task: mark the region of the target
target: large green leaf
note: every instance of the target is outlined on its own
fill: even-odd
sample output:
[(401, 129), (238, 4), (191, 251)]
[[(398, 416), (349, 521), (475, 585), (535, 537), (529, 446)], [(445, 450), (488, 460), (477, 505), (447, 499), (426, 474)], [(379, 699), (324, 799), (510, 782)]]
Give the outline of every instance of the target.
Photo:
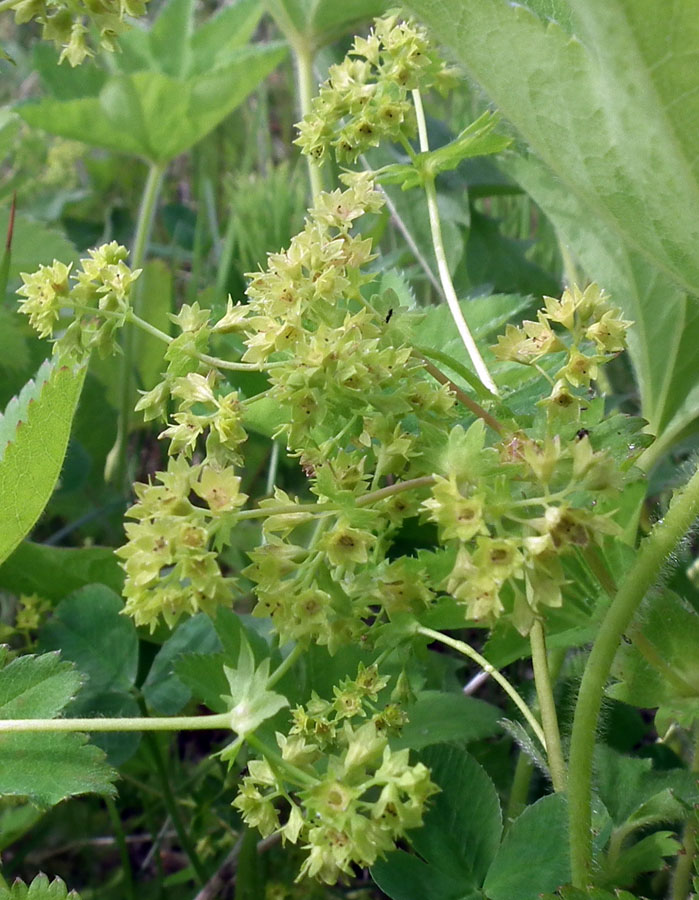
[(395, 749), (405, 748), (418, 749), (452, 741), (464, 742), (480, 740), (494, 735), (500, 730), (498, 724), (503, 712), (496, 707), (475, 698), (461, 694), (432, 691), (424, 691), (419, 694), (415, 703), (407, 711), (409, 720), (398, 737), (391, 740), (391, 746)]
[(489, 900), (538, 900), (542, 892), (554, 890), (571, 879), (568, 852), (567, 819), (566, 799), (562, 794), (545, 796), (523, 812), (510, 827), (486, 877), (484, 891)]
[(19, 107), (18, 112), (29, 124), (54, 134), (83, 141), (92, 145), (138, 156), (155, 163), (166, 163), (195, 144), (218, 125), (284, 58), (286, 50), (281, 44), (265, 44), (231, 51), (226, 65), (186, 78), (178, 79), (157, 71), (144, 71), (112, 76), (96, 96), (64, 101), (49, 99)]
[(135, 28), (120, 37), (120, 52), (114, 61), (120, 71), (127, 73), (149, 69), (178, 78), (184, 78), (212, 70), (226, 64), (232, 51), (241, 47), (249, 40), (262, 14), (261, 0), (235, 0), (195, 29), (194, 24), (196, 4), (191, 0), (169, 0), (160, 7), (156, 20), (149, 30)]
[(395, 900), (417, 900), (427, 895), (433, 900), (469, 900), (480, 895), (478, 890), (498, 849), (502, 828), (500, 805), (494, 785), (480, 765), (460, 747), (442, 745), (425, 750), (420, 757), (431, 770), (433, 779), (443, 790), (432, 802), (423, 827), (410, 836), (419, 858), (397, 850), (372, 867), (372, 876), (382, 890)]
[(142, 686), (142, 692), (150, 708), (155, 712), (162, 715), (175, 715), (185, 706), (192, 696), (190, 689), (174, 672), (174, 662), (184, 654), (200, 653), (206, 655), (214, 654), (221, 649), (221, 643), (210, 618), (203, 614), (199, 614), (180, 624), (162, 646), (154, 659), (149, 672)]
[[(699, 386), (692, 353), (699, 336), (699, 317), (695, 295), (699, 294), (699, 264), (695, 251), (699, 234), (699, 160), (695, 151), (695, 125), (699, 117), (699, 73), (692, 62), (699, 38), (699, 10), (696, 0), (676, 0), (670, 19), (664, 6), (649, 0), (590, 0), (576, 4), (562, 0), (529, 0), (529, 8), (499, 0), (411, 0), (410, 6), (424, 18), (439, 39), (446, 43), (528, 142), (538, 160), (532, 161), (534, 173), (519, 165), (515, 173), (551, 217), (591, 277), (612, 292), (636, 324), (631, 348), (641, 387), (644, 414), (663, 441), (646, 457), (649, 463), (688, 428), (699, 412)], [(566, 27), (547, 22), (549, 15)]]
[(120, 597), (104, 585), (94, 584), (82, 588), (64, 599), (57, 607), (53, 615), (40, 631), (39, 648), (43, 650), (59, 650), (63, 658), (72, 661), (80, 672), (89, 678), (87, 686), (91, 692), (129, 690), (135, 682), (138, 664), (138, 637), (132, 620), (121, 614), (123, 603)]
[(0, 562), (4, 561), (34, 526), (51, 496), (60, 472), (69, 438), (71, 425), (85, 376), (85, 367), (75, 370), (54, 361), (44, 363), (36, 375), (8, 405), (0, 421), (0, 501), (4, 510), (0, 521)]
[(36, 594), (48, 600), (59, 601), (72, 592), (88, 584), (99, 583), (121, 593), (124, 575), (112, 548), (94, 546), (77, 548), (58, 547), (23, 541), (0, 567), (0, 587), (18, 594)]
[(284, 33), (291, 41), (308, 45), (313, 51), (333, 41), (359, 23), (369, 20), (379, 15), (393, 4), (384, 0), (317, 0), (266, 0), (266, 5)]
[(596, 217), (686, 289), (699, 293), (699, 261), (695, 251), (699, 238), (699, 159), (695, 153), (696, 124), (699, 119), (699, 75), (693, 56), (699, 41), (699, 18), (696, 0), (675, 0), (670, 18), (666, 6), (651, 0), (588, 0), (566, 6), (574, 12), (577, 38), (573, 39), (557, 24), (548, 24), (521, 5), (497, 0), (410, 0), (409, 5), (427, 22), (438, 39), (448, 45), (561, 182), (562, 187), (584, 200)]
[[(88, 744), (84, 735), (75, 733), (0, 732), (0, 796), (15, 796), (26, 797), (38, 806), (49, 807), (69, 796), (93, 792), (108, 795), (114, 793), (112, 782), (115, 774), (106, 763), (102, 751)], [(70, 663), (61, 662), (56, 653), (37, 656), (25, 656), (17, 658), (0, 670), (0, 719), (52, 718), (59, 714), (74, 696), (80, 684), (79, 676)]]

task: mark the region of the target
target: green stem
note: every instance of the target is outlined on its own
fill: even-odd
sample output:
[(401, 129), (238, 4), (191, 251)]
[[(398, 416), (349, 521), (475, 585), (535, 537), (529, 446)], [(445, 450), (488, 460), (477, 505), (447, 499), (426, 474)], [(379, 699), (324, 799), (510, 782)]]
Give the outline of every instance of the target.
[[(233, 513), (235, 521), (252, 519), (276, 515), (286, 515), (300, 513), (330, 514), (342, 511), (342, 507), (329, 504), (304, 504), (270, 506)], [(435, 479), (430, 475), (407, 480), (372, 491), (358, 498), (356, 502), (356, 507), (364, 507), (405, 491), (432, 485)]]
[[(129, 426), (135, 402), (135, 389), (133, 373), (135, 345), (135, 333), (132, 325), (126, 324), (122, 334), (122, 346), (120, 404), (116, 441), (107, 458), (105, 468), (105, 480), (114, 481), (119, 488), (126, 488), (127, 462), (127, 449)], [(151, 163), (142, 196), (130, 259), (132, 269), (142, 268), (144, 263), (151, 232), (156, 207), (166, 168), (165, 164)], [(140, 312), (142, 293), (140, 280), (134, 287), (133, 298), (135, 313)]]
[(121, 863), (121, 867), (124, 879), (124, 890), (127, 900), (135, 900), (133, 873), (129, 854), (121, 819), (114, 800), (110, 797), (106, 797), (105, 802), (112, 827), (119, 852)]
[(18, 6), (21, 0), (0, 0), (0, 13), (10, 10), (13, 10), (17, 6)]
[[(313, 66), (314, 54), (312, 48), (299, 39), (291, 42), (294, 55), (297, 81), (297, 86), (301, 118), (303, 118), (311, 112), (314, 93), (315, 83), (313, 72)], [(317, 161), (309, 155), (305, 157), (307, 161), (312, 203), (314, 203), (323, 189), (321, 172)]]
[(277, 668), (269, 676), (266, 686), (268, 690), (279, 682), (300, 658), (304, 652), (304, 648), (301, 644), (297, 644)]
[(559, 726), (548, 663), (544, 627), (540, 619), (536, 619), (530, 633), (530, 642), (535, 683), (543, 729), (546, 737), (547, 754), (554, 792), (563, 792), (566, 788), (566, 766), (562, 750)]
[(527, 754), (520, 749), (518, 755), (507, 807), (505, 818), (506, 827), (523, 812), (526, 807), (534, 768), (533, 764)]
[(359, 498), (355, 504), (359, 507), (363, 507), (382, 500), (393, 495), (408, 490), (416, 489), (434, 484), (435, 479), (433, 475), (429, 475), (403, 481), (396, 483), (366, 494)]
[(622, 585), (605, 616), (585, 667), (574, 715), (569, 764), (569, 829), (572, 873), (574, 887), (585, 888), (590, 880), (592, 867), (591, 796), (592, 766), (597, 725), (605, 685), (623, 634), (648, 590), (652, 587), (671, 552), (688, 531), (699, 512), (699, 468), (683, 490), (676, 492), (666, 515), (641, 544), (634, 564), (625, 577)]
[(167, 717), (82, 718), (30, 719), (20, 719), (0, 720), (0, 733), (13, 732), (138, 732), (231, 729), (230, 713), (223, 714), (191, 716)]
[[(499, 391), (482, 357), (464, 317), (458, 301), (449, 270), (443, 241), (434, 176), (425, 171), (422, 176), (427, 201), (431, 233), (439, 275), (450, 312), (478, 376), (487, 389), (498, 396)], [(413, 90), (412, 94), (417, 120), (420, 149), (423, 153), (430, 151), (425, 117), (419, 90)]]
[[(672, 880), (672, 900), (687, 900), (691, 896), (692, 886), (692, 878), (697, 850), (697, 839), (699, 827), (699, 812), (694, 808), (690, 813), (690, 817), (686, 823), (684, 829), (682, 848), (678, 856)], [(691, 771), (696, 775), (699, 775), (699, 726), (695, 725), (695, 741)]]
[(492, 428), (497, 434), (502, 434), (504, 429), (501, 423), (453, 382), (419, 352), (414, 352), (414, 355), (422, 360), (425, 370), (435, 378), (440, 384), (448, 386), (450, 390), (463, 405)]
[(434, 630), (420, 626), (416, 632), (435, 641), (440, 642), (456, 650), (475, 662), (498, 683), (513, 701), (522, 713), (543, 748), (547, 751), (546, 737), (542, 728), (529, 707), (511, 683), (481, 655), (469, 645), (464, 642), (450, 637)]
[(190, 838), (189, 830), (182, 818), (181, 812), (171, 787), (165, 763), (157, 739), (149, 733), (145, 739), (154, 761), (163, 794), (163, 800), (176, 832), (182, 849), (188, 858), (194, 871), (198, 883), (203, 885), (208, 880), (208, 875)]

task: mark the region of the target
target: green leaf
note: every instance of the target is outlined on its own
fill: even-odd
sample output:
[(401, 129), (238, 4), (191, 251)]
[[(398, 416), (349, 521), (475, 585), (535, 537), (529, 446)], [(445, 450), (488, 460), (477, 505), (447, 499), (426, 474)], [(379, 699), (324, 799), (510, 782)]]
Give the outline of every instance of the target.
[(3, 515), (0, 521), (0, 562), (4, 561), (34, 526), (51, 496), (63, 463), (71, 427), (85, 375), (85, 367), (76, 370), (55, 362), (43, 363), (34, 381), (28, 382), (17, 397), (10, 401), (0, 421), (0, 495), (3, 505)]
[(672, 28), (668, 27), (664, 12), (651, 0), (594, 0), (573, 6), (576, 38), (572, 39), (560, 26), (548, 24), (520, 4), (474, 0), (414, 0), (409, 4), (434, 30), (436, 37), (446, 43), (525, 138), (538, 159), (514, 162), (511, 171), (552, 219), (564, 241), (581, 260), (588, 274), (611, 292), (636, 325), (631, 350), (642, 393), (643, 413), (662, 440), (645, 459), (655, 461), (699, 416), (699, 375), (692, 359), (699, 335), (699, 264), (693, 250), (699, 236), (699, 166), (691, 123), (699, 116), (699, 73), (687, 63), (689, 50), (695, 46), (699, 27), (694, 0), (679, 0), (673, 6)]
[(624, 243), (637, 248), (646, 259), (690, 292), (699, 293), (699, 261), (694, 251), (699, 240), (699, 169), (694, 124), (699, 116), (699, 72), (686, 61), (699, 40), (699, 21), (694, 0), (677, 0), (672, 7), (672, 28), (668, 28), (667, 11), (652, 0), (591, 0), (574, 6), (577, 39), (571, 39), (559, 25), (547, 24), (523, 6), (499, 0), (413, 0), (408, 4), (428, 23), (437, 39), (447, 45), (560, 181), (563, 188), (585, 201), (595, 219), (607, 223)]
[(689, 728), (699, 719), (699, 663), (696, 652), (699, 641), (699, 615), (696, 610), (671, 591), (665, 590), (643, 608), (640, 619), (629, 632), (630, 642), (622, 645), (616, 657), (614, 674), (620, 680), (608, 689), (608, 695), (641, 708), (660, 708), (658, 727), (668, 727), (672, 719)]
[(556, 890), (559, 885), (570, 881), (570, 865), (568, 853), (567, 814), (567, 804), (564, 796), (557, 794), (543, 797), (523, 812), (512, 824), (491, 866), (485, 881), (484, 890), (489, 900), (538, 900), (542, 892)]
[[(102, 751), (86, 743), (85, 735), (74, 733), (0, 733), (0, 796), (23, 796), (45, 809), (70, 796), (88, 793), (113, 794), (114, 771), (106, 764)], [(59, 714), (74, 695), (81, 681), (72, 664), (60, 662), (56, 653), (19, 657), (0, 670), (0, 719), (32, 718), (52, 718)]]
[(123, 602), (120, 597), (104, 585), (93, 584), (79, 590), (64, 599), (57, 607), (53, 615), (40, 631), (39, 648), (43, 650), (60, 650), (62, 657), (73, 662), (81, 673), (88, 676), (90, 693), (129, 690), (135, 682), (138, 664), (138, 637), (131, 619), (121, 614)]
[(134, 27), (120, 38), (120, 53), (115, 59), (116, 67), (124, 73), (148, 70), (179, 78), (186, 78), (219, 68), (227, 63), (232, 52), (246, 44), (253, 33), (262, 13), (261, 0), (234, 0), (194, 30), (194, 3), (189, 0), (170, 0), (161, 6), (158, 16), (149, 31)]
[[(438, 366), (460, 387), (473, 391), (468, 375), (473, 372), (473, 366), (447, 307), (445, 303), (414, 314), (414, 332), (412, 340), (417, 350), (436, 360)], [(461, 301), (460, 306), (474, 338), (490, 359), (494, 359), (485, 346), (510, 321), (518, 318), (533, 305), (531, 298), (518, 295), (495, 295)], [(523, 379), (522, 371), (526, 367), (520, 366), (516, 374), (516, 379)], [(531, 375), (527, 370), (526, 377), (528, 382), (532, 382)]]
[(51, 883), (45, 874), (37, 875), (29, 886), (17, 878), (9, 889), (0, 886), (0, 900), (80, 900), (79, 895), (74, 891), (68, 892), (66, 885), (60, 878), (55, 878)]
[(230, 695), (224, 697), (230, 711), (231, 728), (242, 736), (252, 731), (283, 708), (289, 705), (288, 698), (267, 689), (266, 685), (269, 678), (270, 659), (266, 658), (260, 665), (256, 666), (253, 652), (247, 639), (242, 639), (239, 657), (236, 669), (224, 665), (224, 670), (230, 691)]
[(95, 546), (78, 548), (65, 548), (23, 541), (0, 567), (0, 587), (17, 594), (36, 594), (48, 600), (58, 601), (85, 585), (99, 583), (120, 594), (123, 583), (123, 573), (112, 548)]
[(33, 49), (33, 67), (39, 76), (43, 89), (58, 99), (65, 100), (88, 96), (96, 96), (109, 75), (93, 61), (87, 60), (77, 68), (59, 64), (59, 51), (46, 42), (37, 42)]
[(226, 65), (183, 79), (177, 79), (160, 72), (144, 71), (110, 77), (97, 96), (65, 101), (50, 99), (18, 108), (18, 113), (31, 125), (57, 135), (83, 141), (95, 146), (142, 157), (154, 163), (165, 164), (191, 147), (217, 126), (284, 58), (287, 49), (277, 43), (234, 49)]
[(465, 267), (468, 282), (474, 291), (481, 291), (485, 288), (496, 293), (530, 293), (537, 296), (548, 295), (559, 295), (560, 283), (556, 276), (546, 271), (526, 256), (530, 242), (505, 236), (496, 220), (472, 209), (471, 221), (466, 248)]
[[(21, 373), (27, 369), (30, 363), (30, 357), (29, 344), (22, 327), (23, 324), (15, 313), (6, 308), (0, 307), (0, 368)], [(2, 296), (2, 287), (0, 283), (0, 299)]]
[(360, 23), (371, 19), (379, 15), (392, 4), (386, 0), (345, 0), (341, 4), (335, 0), (267, 0), (266, 5), (289, 41), (305, 44), (313, 51), (333, 41)]
[(561, 888), (556, 894), (547, 894), (541, 895), (541, 900), (637, 900), (637, 898), (625, 891), (617, 891), (612, 893), (600, 888), (579, 889), (569, 885)]
[(235, 0), (235, 2), (223, 7), (218, 13), (211, 17), (195, 31), (191, 43), (191, 74), (198, 74), (209, 68), (216, 68), (226, 63), (232, 51), (241, 47), (249, 40), (256, 28), (263, 11), (261, 0)]
[(191, 692), (193, 696), (202, 702), (212, 711), (218, 713), (226, 712), (228, 705), (223, 698), (227, 690), (228, 684), (224, 670), (227, 659), (226, 655), (222, 653), (187, 653), (176, 660), (174, 664), (174, 670), (178, 678)]
[(179, 625), (158, 651), (142, 687), (142, 692), (150, 708), (155, 712), (162, 715), (176, 715), (191, 699), (191, 691), (174, 673), (174, 663), (179, 657), (188, 652), (214, 653), (221, 650), (221, 643), (208, 616), (199, 614)]
[(658, 831), (647, 835), (629, 847), (624, 847), (612, 865), (605, 869), (603, 878), (611, 885), (631, 887), (640, 874), (659, 871), (667, 867), (667, 858), (675, 857), (680, 849), (680, 843), (672, 832), (664, 831)]
[[(433, 801), (426, 816), (423, 828), (411, 835), (413, 845), (421, 860), (400, 850), (390, 854), (372, 868), (372, 876), (382, 890), (395, 900), (415, 900), (428, 895), (432, 900), (460, 900), (481, 895), (477, 892), (498, 849), (502, 828), (501, 812), (496, 790), (489, 777), (478, 763), (461, 748), (443, 745), (428, 749), (421, 754), (421, 759), (431, 770), (433, 779), (443, 790)], [(427, 887), (429, 892), (420, 894)]]
[(471, 890), (463, 884), (463, 880), (441, 871), (404, 851), (394, 851), (379, 861), (371, 868), (371, 876), (383, 893), (394, 900), (455, 900), (480, 900), (483, 896), (481, 892)]
[(491, 780), (479, 763), (462, 749), (454, 746), (437, 746), (424, 751), (419, 758), (431, 769), (433, 779), (443, 790), (435, 797), (425, 818), (425, 826), (412, 836), (412, 843), (418, 854), (443, 871), (462, 876), (475, 887), (480, 887), (498, 850), (502, 831), (502, 818), (497, 792)]
[(440, 148), (417, 154), (414, 163), (407, 165), (394, 164), (386, 167), (382, 172), (380, 179), (382, 183), (400, 183), (403, 190), (421, 186), (423, 182), (423, 173), (433, 178), (441, 173), (455, 169), (463, 160), (498, 153), (510, 145), (511, 139), (503, 135), (497, 135), (492, 132), (499, 120), (499, 116), (487, 110), (476, 120), (470, 124), (454, 139)]
[(70, 663), (61, 661), (57, 653), (49, 653), (38, 656), (29, 655), (16, 658), (0, 671), (0, 718), (8, 719), (25, 718), (54, 718), (72, 700), (81, 684), (80, 675)]
[(152, 59), (159, 63), (158, 69), (164, 74), (174, 77), (179, 77), (186, 73), (190, 64), (190, 42), (193, 31), (194, 0), (168, 0), (160, 9), (158, 15), (149, 32), (149, 41)]
[[(36, 221), (18, 211), (15, 216), (12, 244), (12, 251), (9, 269), (9, 281), (17, 281), (20, 272), (35, 272), (41, 264), (51, 264), (56, 258), (67, 264), (78, 259), (77, 249), (60, 230), (49, 228), (44, 224)], [(0, 211), (0, 234), (3, 246), (9, 220), (9, 207), (2, 207)]]
[(625, 831), (630, 832), (634, 829), (661, 822), (679, 822), (685, 817), (687, 805), (697, 801), (699, 796), (696, 780), (684, 769), (653, 771), (651, 760), (627, 757), (601, 744), (596, 751), (597, 791), (615, 826), (624, 826)]
[(492, 736), (500, 731), (498, 723), (502, 715), (501, 710), (478, 699), (460, 694), (431, 691), (424, 691), (419, 694), (415, 703), (407, 709), (409, 721), (399, 736), (391, 741), (391, 746), (395, 749), (409, 748), (417, 750), (433, 745), (454, 741), (465, 742), (481, 740)]

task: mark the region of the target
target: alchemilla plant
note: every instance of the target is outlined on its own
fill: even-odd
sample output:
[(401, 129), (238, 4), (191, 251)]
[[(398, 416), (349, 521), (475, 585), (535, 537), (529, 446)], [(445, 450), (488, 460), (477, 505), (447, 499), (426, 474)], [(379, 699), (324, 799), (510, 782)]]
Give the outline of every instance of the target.
[[(486, 111), (453, 138), (432, 149), (424, 102), (458, 109), (463, 72), (445, 61), (424, 26), (400, 10), (374, 21), (310, 99), (307, 64), (314, 44), (303, 41), (290, 3), (270, 4), (295, 53), (304, 114), (295, 139), (306, 159), (313, 198), (300, 231), (246, 278), (245, 294), (220, 303), (213, 292), (191, 293), (167, 315), (149, 316), (155, 278), (144, 252), (164, 168), (153, 157), (133, 254), (113, 239), (79, 261), (57, 260), (21, 274), (19, 309), (40, 338), (52, 340), (54, 361), (0, 421), (0, 484), (9, 486), (15, 453), (30, 459), (49, 424), (32, 425), (33, 406), (60, 426), (45, 397), (60, 394), (68, 429), (90, 360), (122, 360), (120, 435), (107, 460), (108, 477), (121, 489), (135, 412), (158, 427), (157, 464), (135, 482), (117, 549), (124, 604), (111, 594), (65, 599), (40, 632), (39, 654), (6, 654), (0, 677), (2, 792), (45, 807), (78, 793), (113, 794), (113, 774), (100, 751), (78, 733), (144, 732), (162, 782), (167, 812), (202, 898), (216, 896), (234, 865), (241, 897), (347, 896), (362, 897), (517, 900), (546, 896), (574, 900), (694, 895), (698, 758), (690, 749), (697, 724), (699, 687), (690, 642), (699, 636), (698, 604), (679, 596), (680, 580), (660, 587), (660, 574), (699, 512), (698, 475), (677, 489), (654, 526), (644, 514), (651, 437), (646, 422), (610, 401), (636, 321), (605, 287), (581, 276), (556, 294), (509, 305), (531, 316), (517, 325), (508, 312), (491, 328), (503, 298), (461, 300), (438, 181), (456, 178), (464, 163), (515, 151), (497, 116)], [(164, 774), (162, 748), (150, 732), (222, 731), (233, 735), (212, 746), (209, 764), (221, 768), (215, 832), (186, 822)], [(73, 66), (91, 52), (85, 41), (88, 19), (110, 49), (124, 19), (144, 8), (38, 7), (12, 3), (18, 22), (35, 18)], [(130, 659), (140, 641), (159, 648), (149, 673), (137, 676), (136, 659), (101, 688), (118, 691), (108, 713), (98, 691), (80, 706), (80, 677), (69, 660), (98, 681), (105, 661), (85, 648), (83, 617), (106, 616)], [(657, 710), (655, 726), (668, 758), (596, 741), (605, 691), (608, 703)], [(445, 307), (417, 303), (405, 275), (394, 270), (382, 235), (392, 218)], [(23, 596), (9, 638), (35, 651), (32, 635), (48, 608), (39, 596)], [(134, 348), (148, 341), (160, 350), (159, 375), (133, 393)], [(418, 247), (401, 215), (396, 184), (421, 211), (426, 248)], [(63, 882), (0, 887), (0, 896), (65, 897)], [(262, 439), (274, 447), (265, 490), (250, 476)], [(288, 879), (262, 879), (257, 852), (277, 852)], [(25, 768), (30, 746), (38, 768), (61, 759), (53, 787)], [(68, 431), (50, 437), (64, 447), (44, 490), (47, 501), (60, 469)], [(482, 673), (463, 688), (455, 673), (465, 664)], [(37, 519), (41, 510), (8, 542), (7, 556)], [(490, 704), (471, 698), (488, 675)], [(185, 714), (189, 696), (211, 711)], [(124, 866), (130, 858), (123, 830), (118, 837)], [(241, 835), (231, 850), (221, 829)], [(136, 897), (130, 869), (122, 888)], [(507, 801), (504, 838), (500, 796)]]

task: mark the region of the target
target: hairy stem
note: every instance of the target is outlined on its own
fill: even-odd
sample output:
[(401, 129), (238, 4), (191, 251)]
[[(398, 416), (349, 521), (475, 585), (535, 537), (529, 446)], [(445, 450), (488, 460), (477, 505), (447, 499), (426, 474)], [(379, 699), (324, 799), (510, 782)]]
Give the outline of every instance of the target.
[(547, 754), (554, 790), (562, 793), (566, 788), (566, 766), (562, 750), (559, 726), (547, 656), (545, 634), (543, 624), (540, 619), (536, 619), (530, 633), (530, 641), (536, 689), (543, 728), (546, 738)]
[(230, 713), (223, 714), (191, 716), (161, 717), (88, 718), (18, 719), (0, 720), (0, 732), (129, 732), (174, 731), (218, 729), (231, 729)]
[(547, 750), (546, 737), (541, 726), (529, 707), (511, 683), (480, 654), (474, 648), (462, 641), (452, 638), (437, 631), (420, 626), (416, 632), (435, 641), (440, 642), (456, 650), (475, 662), (495, 680), (504, 690), (522, 713), (543, 748)]
[[(685, 824), (683, 837), (682, 848), (678, 856), (673, 875), (671, 900), (688, 900), (692, 891), (692, 879), (697, 852), (697, 840), (699, 828), (699, 814), (696, 809), (692, 809), (688, 820)], [(699, 775), (699, 726), (695, 725), (695, 740), (691, 770), (695, 775)]]
[[(315, 82), (313, 72), (313, 64), (314, 54), (312, 49), (299, 38), (292, 42), (295, 64), (299, 104), (302, 119), (311, 112), (312, 101), (314, 94)], [(308, 154), (306, 158), (307, 162), (312, 203), (323, 190), (321, 173), (318, 163)]]
[[(116, 441), (107, 458), (105, 468), (105, 480), (114, 481), (119, 488), (126, 488), (127, 462), (127, 448), (129, 425), (135, 402), (135, 389), (133, 373), (135, 342), (135, 333), (133, 327), (127, 324), (123, 329), (121, 371), (120, 406)], [(135, 235), (131, 251), (130, 262), (133, 269), (141, 268), (144, 264), (158, 198), (161, 190), (166, 167), (162, 164), (151, 163), (141, 200)], [(136, 313), (141, 312), (142, 294), (140, 282), (136, 282), (133, 294), (133, 300)]]
[[(440, 279), (450, 312), (478, 376), (488, 390), (497, 395), (498, 389), (480, 353), (460, 308), (447, 263), (441, 228), (434, 177), (424, 172), (424, 187), (427, 201), (431, 233)], [(419, 90), (413, 90), (412, 95), (416, 113), (420, 146), (422, 152), (429, 152), (429, 145), (425, 117)]]
[(622, 637), (639, 605), (656, 580), (670, 553), (687, 532), (699, 513), (699, 468), (686, 486), (675, 494), (666, 515), (642, 543), (633, 566), (626, 576), (602, 623), (585, 668), (576, 705), (571, 738), (568, 787), (570, 824), (569, 829), (573, 884), (580, 889), (586, 887), (592, 875), (591, 791), (592, 766), (597, 726), (604, 688)]

